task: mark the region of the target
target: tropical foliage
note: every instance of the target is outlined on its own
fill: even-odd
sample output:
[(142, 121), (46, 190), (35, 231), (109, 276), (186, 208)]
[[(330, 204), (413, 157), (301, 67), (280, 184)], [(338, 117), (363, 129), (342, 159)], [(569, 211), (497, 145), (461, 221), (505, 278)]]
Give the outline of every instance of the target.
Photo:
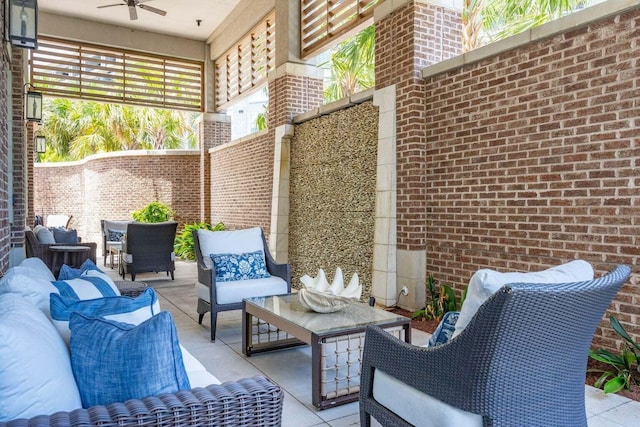
[(157, 201), (155, 201), (150, 203), (143, 208), (139, 210), (132, 212), (132, 218), (136, 221), (146, 223), (155, 223), (164, 222), (170, 220), (174, 213), (167, 204)]
[(205, 222), (186, 224), (181, 232), (176, 236), (174, 248), (175, 254), (181, 258), (187, 260), (196, 260), (195, 247), (192, 231), (202, 229), (213, 231), (222, 231), (227, 229), (222, 222), (218, 222), (215, 226)]
[(59, 161), (78, 160), (95, 153), (121, 150), (195, 148), (197, 144), (196, 122), (197, 114), (184, 112), (113, 104), (107, 104), (90, 101), (76, 101), (60, 98), (45, 98), (43, 114), (43, 123), (38, 131), (47, 138), (47, 152), (40, 155), (40, 161)]

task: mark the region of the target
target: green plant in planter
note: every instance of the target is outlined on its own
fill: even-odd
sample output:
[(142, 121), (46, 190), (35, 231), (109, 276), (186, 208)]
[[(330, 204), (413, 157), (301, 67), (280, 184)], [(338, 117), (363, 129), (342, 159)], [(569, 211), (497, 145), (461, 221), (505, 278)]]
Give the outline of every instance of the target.
[(424, 317), (428, 320), (434, 319), (437, 320), (441, 320), (445, 313), (451, 311), (456, 311), (458, 306), (454, 290), (449, 286), (445, 284), (440, 286), (439, 290), (437, 289), (435, 279), (433, 275), (429, 275), (426, 282), (426, 287), (429, 297), (429, 301), (424, 309), (419, 310), (413, 313), (412, 318)]
[(162, 203), (158, 201), (155, 201), (150, 203), (143, 208), (139, 210), (132, 212), (132, 218), (136, 221), (146, 223), (156, 223), (169, 221), (172, 217), (174, 213), (167, 204)]
[(176, 255), (183, 259), (190, 260), (196, 260), (195, 245), (192, 232), (194, 230), (204, 229), (214, 231), (222, 231), (227, 229), (222, 222), (218, 222), (215, 226), (205, 222), (186, 224), (181, 232), (176, 237), (174, 248), (174, 251)]
[(590, 350), (589, 356), (593, 359), (604, 363), (611, 366), (615, 370), (588, 370), (591, 372), (601, 372), (602, 374), (594, 384), (595, 388), (602, 388), (605, 393), (616, 393), (622, 389), (629, 390), (632, 383), (640, 383), (640, 367), (640, 345), (630, 337), (616, 318), (612, 316), (609, 319), (611, 325), (615, 332), (623, 338), (626, 342), (621, 354), (615, 354), (607, 350), (602, 349)]

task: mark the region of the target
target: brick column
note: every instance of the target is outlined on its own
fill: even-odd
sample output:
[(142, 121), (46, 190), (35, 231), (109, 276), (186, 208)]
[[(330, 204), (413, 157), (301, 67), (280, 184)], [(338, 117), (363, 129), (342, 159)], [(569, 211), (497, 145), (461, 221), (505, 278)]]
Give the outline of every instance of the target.
[(200, 153), (200, 221), (212, 222), (216, 220), (211, 217), (211, 164), (210, 160), (209, 149), (231, 141), (231, 122), (230, 117), (225, 114), (213, 113), (205, 113), (199, 118), (198, 129), (198, 137)]
[(322, 105), (323, 101), (323, 86), (322, 71), (313, 65), (287, 63), (280, 66), (269, 78), (269, 127), (274, 128), (286, 124), (292, 124), (295, 116), (309, 111)]
[[(426, 192), (427, 150), (428, 131), (425, 126), (425, 87), (420, 73), (423, 68), (461, 53), (461, 14), (453, 9), (453, 0), (449, 7), (446, 0), (387, 0), (375, 9), (376, 43), (376, 85), (378, 104), (381, 108), (380, 134), (381, 138), (380, 146), (395, 145), (395, 158), (386, 155), (382, 161), (396, 163), (385, 175), (390, 182), (378, 182), (378, 206), (376, 231), (395, 227), (397, 241), (391, 242), (388, 234), (377, 233), (374, 254), (374, 296), (385, 305), (393, 304), (402, 286), (409, 287), (409, 296), (400, 298), (400, 305), (410, 309), (416, 309), (424, 306), (425, 294), (427, 236), (426, 231), (428, 196)], [(394, 199), (395, 204), (386, 203), (388, 198)], [(392, 273), (396, 271), (394, 284)]]

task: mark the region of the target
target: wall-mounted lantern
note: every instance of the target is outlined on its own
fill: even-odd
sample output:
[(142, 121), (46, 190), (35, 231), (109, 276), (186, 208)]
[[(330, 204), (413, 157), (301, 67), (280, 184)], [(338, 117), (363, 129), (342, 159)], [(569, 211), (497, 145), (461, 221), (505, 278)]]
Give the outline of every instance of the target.
[[(25, 108), (24, 117), (26, 121), (41, 122), (42, 120), (42, 108), (43, 100), (42, 93), (34, 91), (28, 90), (25, 93)], [(24, 85), (24, 90), (28, 87), (35, 89), (29, 82)]]
[(46, 140), (45, 136), (41, 135), (36, 135), (35, 138), (35, 152), (41, 154), (46, 152)]
[(37, 0), (9, 0), (9, 39), (12, 45), (24, 48), (37, 49)]

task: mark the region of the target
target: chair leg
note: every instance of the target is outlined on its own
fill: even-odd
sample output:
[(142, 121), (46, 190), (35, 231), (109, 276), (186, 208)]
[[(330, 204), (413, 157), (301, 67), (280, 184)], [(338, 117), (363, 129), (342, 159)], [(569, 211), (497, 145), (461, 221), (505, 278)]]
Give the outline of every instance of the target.
[(104, 256), (103, 265), (104, 266), (106, 267), (106, 262), (107, 256), (105, 252)]
[(170, 271), (171, 280), (173, 281), (174, 279), (174, 271)]
[(131, 280), (134, 281), (135, 281), (135, 273), (132, 272), (131, 275)]
[(217, 313), (213, 307), (212, 306), (211, 313), (210, 312), (211, 316), (211, 342), (215, 342), (216, 327), (217, 321)]
[(200, 315), (199, 313), (198, 320), (198, 324), (200, 324), (201, 325), (203, 320), (204, 314), (205, 313), (201, 313)]

